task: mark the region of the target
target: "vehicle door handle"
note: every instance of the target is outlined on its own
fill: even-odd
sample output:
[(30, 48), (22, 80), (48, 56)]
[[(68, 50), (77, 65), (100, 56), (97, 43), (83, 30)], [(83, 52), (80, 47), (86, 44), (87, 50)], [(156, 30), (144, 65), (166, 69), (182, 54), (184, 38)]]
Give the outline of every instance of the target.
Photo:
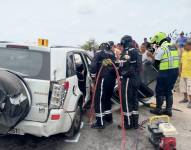
[(74, 84), (73, 89), (74, 90), (72, 90), (74, 95), (77, 96), (78, 96), (75, 92), (76, 86)]

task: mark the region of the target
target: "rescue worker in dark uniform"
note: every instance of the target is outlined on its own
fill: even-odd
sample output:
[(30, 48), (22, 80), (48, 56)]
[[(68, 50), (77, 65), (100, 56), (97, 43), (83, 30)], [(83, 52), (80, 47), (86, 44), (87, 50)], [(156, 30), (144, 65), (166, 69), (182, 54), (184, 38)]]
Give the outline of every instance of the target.
[(134, 42), (131, 36), (125, 35), (121, 40), (121, 45), (122, 45), (124, 49), (122, 53), (121, 52), (121, 57), (119, 61), (119, 69), (121, 76), (122, 96), (122, 105), (124, 114), (124, 123), (125, 129), (130, 129), (135, 128), (133, 129), (138, 129), (139, 125), (138, 126), (139, 114), (138, 110), (139, 104), (137, 97), (139, 87), (141, 83), (140, 73), (142, 65), (142, 57), (138, 49), (136, 48), (135, 47)]
[(91, 75), (94, 82), (95, 83), (96, 78), (101, 67), (103, 64), (103, 68), (100, 74), (100, 76), (98, 82), (95, 96), (94, 105), (96, 116), (96, 122), (90, 127), (97, 129), (103, 129), (107, 123), (108, 124), (109, 124), (113, 122), (112, 114), (111, 109), (111, 99), (113, 92), (115, 84), (116, 77), (114, 68), (112, 66), (110, 61), (115, 62), (115, 56), (109, 44), (105, 43), (104, 43), (99, 46), (100, 51), (96, 52), (91, 64)]

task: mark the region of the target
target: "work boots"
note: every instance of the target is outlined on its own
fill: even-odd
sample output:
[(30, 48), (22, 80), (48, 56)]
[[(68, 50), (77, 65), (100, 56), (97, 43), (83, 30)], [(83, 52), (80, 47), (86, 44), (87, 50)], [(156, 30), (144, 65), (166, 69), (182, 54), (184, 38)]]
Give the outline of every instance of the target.
[[(124, 126), (126, 130), (133, 129), (133, 117), (132, 116), (128, 117), (130, 118), (130, 121), (127, 116), (124, 116)], [(118, 129), (122, 129), (121, 125), (118, 125)], [(128, 119), (130, 122), (130, 125), (128, 121)]]
[(166, 99), (166, 108), (162, 113), (162, 114), (167, 115), (170, 117), (172, 117), (172, 112), (173, 100), (173, 96), (168, 96)]
[(101, 117), (96, 117), (96, 122), (91, 125), (91, 128), (96, 129), (104, 129), (105, 127), (105, 125)]
[[(131, 115), (128, 120), (128, 118), (127, 116), (124, 116), (124, 126), (125, 126), (125, 128), (127, 131), (128, 129), (132, 129), (133, 128), (133, 117)], [(129, 119), (131, 119), (129, 120)], [(129, 121), (129, 122), (128, 121)]]
[(157, 96), (156, 99), (156, 108), (155, 109), (151, 109), (150, 112), (151, 113), (157, 115), (162, 115), (162, 108), (164, 97), (162, 96)]
[(107, 126), (113, 123), (113, 119), (112, 114), (108, 114), (103, 117), (103, 118), (105, 126)]
[(139, 127), (139, 115), (138, 114), (134, 114), (133, 117), (133, 127), (134, 129), (138, 129)]

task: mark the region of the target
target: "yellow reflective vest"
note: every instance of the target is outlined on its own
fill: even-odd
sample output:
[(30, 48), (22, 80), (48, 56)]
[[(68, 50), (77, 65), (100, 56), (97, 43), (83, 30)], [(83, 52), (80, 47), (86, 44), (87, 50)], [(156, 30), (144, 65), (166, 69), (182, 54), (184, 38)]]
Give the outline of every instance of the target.
[(165, 42), (161, 45), (161, 49), (164, 50), (164, 53), (160, 62), (160, 66), (159, 70), (167, 70), (172, 69), (179, 68), (180, 60), (179, 54), (178, 50), (175, 45), (174, 45), (171, 43)]

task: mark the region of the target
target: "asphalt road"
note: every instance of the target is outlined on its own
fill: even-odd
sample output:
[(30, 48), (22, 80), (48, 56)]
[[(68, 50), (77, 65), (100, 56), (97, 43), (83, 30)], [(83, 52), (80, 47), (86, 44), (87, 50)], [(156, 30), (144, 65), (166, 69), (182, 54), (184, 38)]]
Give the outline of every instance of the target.
[[(85, 115), (84, 118), (85, 125), (81, 131), (81, 135), (79, 141), (76, 143), (69, 143), (65, 142), (65, 137), (62, 135), (58, 135), (47, 138), (39, 138), (28, 135), (24, 136), (12, 136), (0, 137), (0, 150), (120, 150), (121, 138), (121, 130), (117, 129), (117, 126), (120, 122), (120, 116), (118, 112), (114, 112), (114, 117), (115, 119), (113, 124), (109, 126), (104, 130), (99, 131), (91, 129), (87, 123), (87, 118)], [(172, 118), (172, 122), (177, 129), (179, 133), (177, 136), (177, 150), (191, 150), (190, 138), (191, 140), (191, 110), (187, 109), (185, 104), (178, 104), (177, 101), (181, 99), (180, 94), (175, 94), (175, 107), (184, 111), (182, 112), (174, 112), (174, 116)], [(146, 128), (146, 129), (134, 131), (136, 130), (126, 131), (126, 150), (154, 150), (153, 146), (149, 143), (148, 138), (148, 133)], [(148, 108), (142, 107), (140, 109), (141, 114), (140, 121), (147, 119), (150, 116)]]

